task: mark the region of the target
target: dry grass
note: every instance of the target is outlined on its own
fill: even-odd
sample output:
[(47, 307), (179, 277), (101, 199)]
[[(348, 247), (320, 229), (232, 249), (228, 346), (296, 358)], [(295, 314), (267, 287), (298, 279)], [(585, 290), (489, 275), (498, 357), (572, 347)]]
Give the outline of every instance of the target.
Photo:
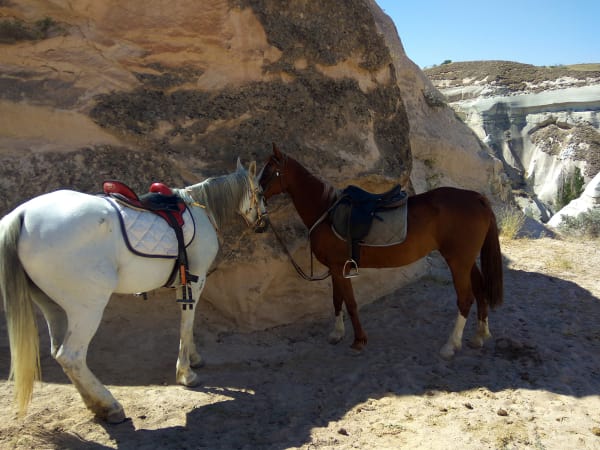
[(508, 239), (516, 239), (524, 224), (526, 217), (520, 209), (514, 207), (506, 206), (497, 212), (497, 218), (501, 236)]

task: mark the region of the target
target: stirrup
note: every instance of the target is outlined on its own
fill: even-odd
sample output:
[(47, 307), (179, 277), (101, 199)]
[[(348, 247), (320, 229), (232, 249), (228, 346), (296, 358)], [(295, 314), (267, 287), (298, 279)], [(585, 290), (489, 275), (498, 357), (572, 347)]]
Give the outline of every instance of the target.
[(358, 265), (354, 259), (350, 258), (344, 264), (342, 273), (345, 279), (346, 278), (351, 278), (358, 277), (359, 275)]

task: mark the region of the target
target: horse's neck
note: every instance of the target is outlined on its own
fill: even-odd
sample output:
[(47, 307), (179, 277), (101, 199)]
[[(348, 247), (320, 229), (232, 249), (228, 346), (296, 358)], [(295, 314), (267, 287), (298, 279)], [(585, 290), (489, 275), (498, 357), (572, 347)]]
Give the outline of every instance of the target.
[(309, 171), (297, 162), (293, 160), (292, 167), (293, 173), (290, 177), (291, 182), (288, 186), (288, 192), (300, 217), (304, 223), (306, 227), (310, 229), (332, 204), (335, 197), (335, 189), (330, 185), (309, 172)]
[(237, 191), (227, 184), (232, 184), (235, 180), (231, 179), (232, 175), (210, 178), (200, 183), (188, 187), (183, 190), (192, 200), (192, 204), (196, 203), (203, 208), (209, 217), (213, 225), (218, 231), (222, 229), (223, 225), (230, 221), (235, 217), (237, 210), (233, 204), (237, 204), (234, 200), (232, 192)]

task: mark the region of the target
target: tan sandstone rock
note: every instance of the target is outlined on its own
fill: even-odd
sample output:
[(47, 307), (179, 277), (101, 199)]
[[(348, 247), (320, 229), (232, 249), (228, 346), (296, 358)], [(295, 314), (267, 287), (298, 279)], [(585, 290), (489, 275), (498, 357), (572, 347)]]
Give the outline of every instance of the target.
[[(443, 184), (463, 186), (494, 195), (502, 190), (500, 165), (446, 106), (435, 103), (436, 91), (417, 67), (406, 57), (392, 22), (373, 1), (280, 2), (273, 0), (142, 1), (92, 0), (53, 1), (25, 0), (0, 5), (0, 160), (1, 214), (28, 198), (63, 186), (96, 193), (105, 178), (120, 179), (140, 191), (159, 180), (179, 187), (234, 170), (236, 156), (263, 164), (274, 141), (318, 175), (341, 187), (353, 182), (379, 192), (399, 182), (410, 191), (421, 191)], [(298, 277), (270, 234), (256, 236), (237, 223), (223, 235), (223, 247), (203, 295), (228, 325), (244, 329), (262, 328), (331, 312), (330, 282), (308, 283)], [(408, 268), (365, 272), (355, 283), (359, 303), (367, 303), (425, 273), (426, 261)], [(301, 263), (308, 264), (305, 231), (286, 197), (271, 201), (272, 217)], [(164, 298), (175, 297), (168, 290)]]

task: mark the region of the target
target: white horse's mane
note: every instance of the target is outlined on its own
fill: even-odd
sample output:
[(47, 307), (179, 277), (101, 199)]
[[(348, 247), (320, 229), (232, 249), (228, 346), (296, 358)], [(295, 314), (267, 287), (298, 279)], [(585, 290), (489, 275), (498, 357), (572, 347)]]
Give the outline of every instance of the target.
[(252, 186), (248, 178), (248, 173), (244, 170), (237, 170), (236, 172), (226, 175), (215, 177), (211, 177), (200, 183), (186, 187), (183, 191), (192, 197), (193, 201), (198, 203), (206, 208), (209, 215), (213, 218), (215, 226), (220, 229), (222, 225), (233, 219), (238, 213), (240, 203), (251, 191)]

